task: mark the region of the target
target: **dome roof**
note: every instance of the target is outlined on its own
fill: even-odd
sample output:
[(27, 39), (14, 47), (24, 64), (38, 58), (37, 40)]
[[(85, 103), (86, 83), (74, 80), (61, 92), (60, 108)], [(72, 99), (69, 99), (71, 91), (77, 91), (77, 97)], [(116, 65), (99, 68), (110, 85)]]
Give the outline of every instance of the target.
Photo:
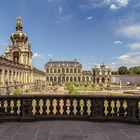
[(13, 43), (23, 42), (26, 43), (28, 39), (27, 35), (26, 34), (22, 32), (22, 27), (23, 29), (22, 25), (22, 21), (21, 17), (17, 17), (16, 28), (16, 32), (14, 33), (12, 33), (10, 37)]

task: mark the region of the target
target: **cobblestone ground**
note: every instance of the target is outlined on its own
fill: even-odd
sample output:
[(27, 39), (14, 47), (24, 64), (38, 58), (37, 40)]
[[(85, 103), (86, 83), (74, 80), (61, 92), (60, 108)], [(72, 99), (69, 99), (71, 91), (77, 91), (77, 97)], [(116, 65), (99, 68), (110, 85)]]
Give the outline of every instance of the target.
[(42, 121), (38, 122), (12, 122), (0, 123), (0, 140), (140, 140), (140, 125), (129, 124), (119, 123), (99, 123), (83, 121)]

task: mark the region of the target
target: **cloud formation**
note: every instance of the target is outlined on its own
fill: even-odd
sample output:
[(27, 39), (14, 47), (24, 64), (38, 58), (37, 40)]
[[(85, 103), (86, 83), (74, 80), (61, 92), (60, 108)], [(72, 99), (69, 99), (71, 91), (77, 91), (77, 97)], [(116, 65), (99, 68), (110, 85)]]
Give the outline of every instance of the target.
[(133, 49), (140, 49), (140, 42), (135, 42), (137, 43), (130, 44), (130, 48)]
[(39, 58), (40, 59), (46, 58), (44, 56), (36, 52), (36, 53), (33, 54), (33, 59)]
[(60, 5), (58, 10), (59, 14), (61, 14), (63, 9), (61, 5)]
[(118, 32), (119, 33), (127, 37), (133, 38), (137, 38), (140, 39), (140, 24), (133, 24), (133, 25), (121, 27)]
[(89, 20), (93, 19), (93, 16), (90, 16), (86, 17), (87, 20)]
[(113, 44), (120, 44), (120, 46), (123, 42), (118, 40), (116, 41), (114, 41)]
[(52, 57), (52, 54), (49, 54), (46, 56), (51, 57)]
[(112, 10), (116, 10), (127, 6), (128, 5), (130, 0), (87, 0), (88, 2), (87, 3), (82, 5), (81, 7), (82, 9), (85, 8), (92, 9), (90, 8), (96, 9), (97, 8), (108, 7)]
[(127, 53), (118, 57), (118, 60), (120, 61), (117, 62), (118, 64), (131, 66), (140, 65), (140, 52), (129, 52), (131, 53)]
[(126, 7), (128, 5), (129, 1), (130, 0), (105, 0), (111, 4), (110, 7), (111, 10), (114, 10), (119, 9), (123, 7)]

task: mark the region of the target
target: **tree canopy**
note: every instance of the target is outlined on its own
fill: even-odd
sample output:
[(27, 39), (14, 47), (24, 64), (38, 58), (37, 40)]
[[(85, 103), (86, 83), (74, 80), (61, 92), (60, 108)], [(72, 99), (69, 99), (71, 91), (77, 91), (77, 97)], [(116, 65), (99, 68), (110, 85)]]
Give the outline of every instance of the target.
[(122, 66), (118, 68), (118, 71), (119, 75), (124, 75), (128, 74), (128, 70), (127, 67), (123, 66)]
[(117, 74), (121, 75), (125, 75), (128, 74), (129, 75), (133, 75), (140, 74), (140, 66), (138, 66), (127, 68), (126, 66), (122, 66), (120, 67), (119, 67), (117, 71), (112, 71), (112, 75), (117, 75)]

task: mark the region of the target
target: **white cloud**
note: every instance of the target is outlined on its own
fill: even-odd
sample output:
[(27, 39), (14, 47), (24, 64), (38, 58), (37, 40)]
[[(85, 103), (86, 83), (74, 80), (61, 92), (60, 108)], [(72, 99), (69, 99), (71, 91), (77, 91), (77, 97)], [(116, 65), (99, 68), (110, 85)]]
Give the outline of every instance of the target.
[(126, 54), (119, 57), (120, 60), (125, 60), (129, 58), (130, 56)]
[(111, 10), (115, 10), (120, 8), (115, 5), (116, 4), (111, 4), (110, 7)]
[(107, 2), (111, 4), (110, 7), (111, 10), (115, 10), (119, 9), (123, 7), (126, 7), (128, 5), (129, 1), (130, 0), (107, 0)]
[(39, 58), (44, 59), (42, 58), (46, 58), (44, 56), (38, 53), (34, 53), (33, 56), (34, 59)]
[(121, 27), (118, 32), (118, 33), (123, 35), (127, 37), (136, 38), (140, 39), (140, 24), (133, 24), (133, 25)]
[(140, 49), (140, 42), (137, 42), (129, 45), (131, 49)]
[(111, 65), (116, 65), (116, 63), (114, 62), (112, 62)]
[(123, 42), (118, 40), (116, 41), (114, 41), (113, 44), (122, 44)]
[(63, 9), (61, 5), (60, 5), (58, 10), (59, 14), (61, 14)]
[(130, 0), (87, 0), (88, 2), (87, 3), (80, 6), (82, 10), (86, 8), (90, 9), (93, 8), (93, 9), (105, 7), (110, 7), (111, 10), (114, 10), (119, 9), (123, 7), (126, 7), (129, 3)]
[(73, 15), (71, 14), (66, 14), (68, 15), (63, 15), (58, 22), (61, 23), (68, 23), (73, 17)]
[(125, 65), (130, 66), (140, 65), (140, 52), (129, 52), (131, 53), (127, 53), (118, 57), (118, 59), (117, 64), (121, 65)]
[(115, 61), (110, 63), (111, 67), (113, 70), (117, 70), (118, 68), (118, 67), (122, 66), (133, 67), (131, 66), (136, 66), (140, 65), (140, 52), (130, 52), (125, 54), (124, 54), (115, 58), (115, 57), (113, 58), (117, 59)]
[(52, 57), (52, 54), (48, 54), (48, 57)]
[(91, 20), (93, 17), (94, 16), (90, 16), (86, 17), (87, 20)]

